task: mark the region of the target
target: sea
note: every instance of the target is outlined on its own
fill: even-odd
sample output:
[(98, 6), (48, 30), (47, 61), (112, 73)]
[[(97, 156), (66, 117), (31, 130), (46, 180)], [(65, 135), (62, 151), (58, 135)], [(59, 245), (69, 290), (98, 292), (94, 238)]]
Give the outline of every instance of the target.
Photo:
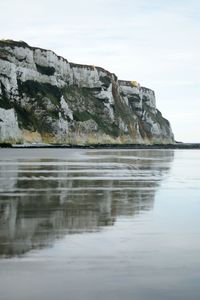
[(2, 149), (0, 151), (0, 300), (173, 300), (200, 300), (200, 150), (128, 149)]

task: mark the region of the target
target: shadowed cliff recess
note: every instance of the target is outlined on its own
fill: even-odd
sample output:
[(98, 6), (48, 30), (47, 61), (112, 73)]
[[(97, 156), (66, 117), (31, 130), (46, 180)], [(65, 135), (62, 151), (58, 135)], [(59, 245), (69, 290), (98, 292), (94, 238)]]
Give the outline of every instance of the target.
[(71, 63), (49, 50), (32, 47), (25, 43), (7, 40), (0, 40), (0, 143), (22, 144), (27, 143), (50, 143), (79, 145), (96, 144), (169, 144), (174, 143), (174, 137), (168, 120), (164, 119), (156, 106), (154, 91), (141, 86), (135, 81), (119, 81), (115, 74), (109, 72), (99, 67)]

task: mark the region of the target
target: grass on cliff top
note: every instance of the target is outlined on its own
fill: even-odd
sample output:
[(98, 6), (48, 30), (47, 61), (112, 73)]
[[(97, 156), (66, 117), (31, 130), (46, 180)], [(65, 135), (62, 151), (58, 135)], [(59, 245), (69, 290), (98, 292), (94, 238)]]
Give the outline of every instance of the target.
[(30, 46), (29, 45), (23, 41), (15, 41), (8, 39), (3, 39), (1, 40), (0, 41), (0, 47), (4, 47), (8, 46), (12, 48), (16, 46), (17, 47), (21, 47), (25, 48)]

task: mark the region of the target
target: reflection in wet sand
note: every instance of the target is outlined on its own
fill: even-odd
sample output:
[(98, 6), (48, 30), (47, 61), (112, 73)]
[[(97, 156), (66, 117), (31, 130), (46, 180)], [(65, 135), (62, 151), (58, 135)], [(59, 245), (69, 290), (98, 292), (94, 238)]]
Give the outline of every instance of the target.
[(48, 150), (42, 151), (28, 150), (29, 153), (18, 150), (14, 158), (7, 152), (2, 156), (0, 166), (0, 257), (20, 256), (33, 249), (38, 249), (52, 246), (56, 240), (61, 238), (68, 234), (100, 231), (106, 226), (113, 226), (119, 216), (134, 216), (153, 208), (155, 193), (161, 181), (167, 174), (174, 155), (173, 151), (145, 150), (112, 150), (107, 151), (93, 150), (75, 150)]

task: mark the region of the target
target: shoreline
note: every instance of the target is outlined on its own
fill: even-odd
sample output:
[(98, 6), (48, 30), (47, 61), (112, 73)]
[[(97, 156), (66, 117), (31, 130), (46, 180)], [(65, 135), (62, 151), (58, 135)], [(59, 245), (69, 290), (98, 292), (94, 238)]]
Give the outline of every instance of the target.
[(0, 148), (22, 149), (29, 149), (37, 148), (35, 149), (42, 148), (50, 148), (55, 149), (59, 148), (66, 149), (191, 149), (199, 149), (200, 151), (200, 143), (186, 143), (166, 144), (155, 144), (151, 145), (137, 144), (98, 144), (78, 145), (54, 144), (24, 144), (14, 145), (16, 144), (2, 143), (4, 144), (0, 144)]

